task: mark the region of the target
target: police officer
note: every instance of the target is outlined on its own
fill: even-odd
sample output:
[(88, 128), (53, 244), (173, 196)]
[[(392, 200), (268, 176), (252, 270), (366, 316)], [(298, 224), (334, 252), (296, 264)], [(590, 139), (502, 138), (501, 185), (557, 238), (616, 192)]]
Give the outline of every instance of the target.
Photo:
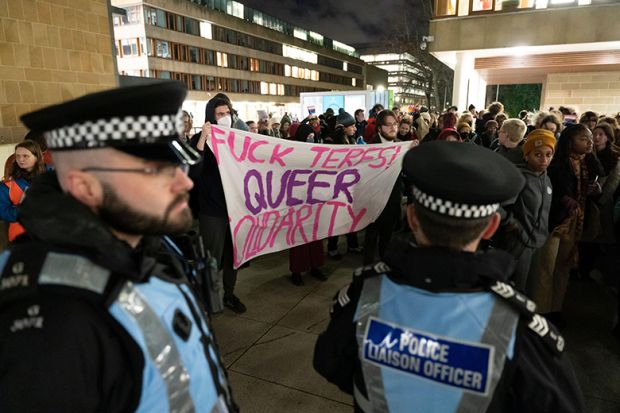
[(498, 204), (515, 196), (524, 185), (523, 178), (511, 163), (495, 153), (473, 145), (436, 141), (411, 149), (404, 158), (403, 171), (412, 184), (413, 202), (407, 209), (407, 218), (417, 243), (389, 250), (384, 262), (358, 270), (352, 282), (336, 295), (331, 312), (331, 321), (326, 331), (319, 336), (315, 349), (314, 368), (342, 390), (354, 395), (356, 412), (578, 412), (583, 410), (582, 396), (564, 351), (564, 340), (552, 324), (535, 312), (535, 304), (506, 282), (514, 267), (513, 259), (504, 251), (476, 252), (480, 240), (489, 238), (499, 226)]
[(237, 411), (207, 318), (187, 282), (181, 263), (162, 250), (161, 235), (186, 231), (192, 222), (187, 197), (192, 184), (185, 171), (200, 158), (178, 137), (183, 130), (181, 106), (187, 91), (178, 81), (152, 85), (118, 89), (92, 94), (22, 116), (26, 127), (45, 134), (58, 168), (32, 185), (19, 209), (19, 220), (28, 232), (0, 257), (0, 411), (5, 412), (233, 412)]

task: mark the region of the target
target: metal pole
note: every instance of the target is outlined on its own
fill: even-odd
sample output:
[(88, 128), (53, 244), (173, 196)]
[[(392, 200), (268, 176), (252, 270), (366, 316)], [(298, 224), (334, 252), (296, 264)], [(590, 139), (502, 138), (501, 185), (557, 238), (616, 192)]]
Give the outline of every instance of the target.
[(499, 97), (499, 91), (500, 85), (498, 84), (496, 88), (496, 97), (495, 101), (498, 101), (499, 100), (498, 95)]

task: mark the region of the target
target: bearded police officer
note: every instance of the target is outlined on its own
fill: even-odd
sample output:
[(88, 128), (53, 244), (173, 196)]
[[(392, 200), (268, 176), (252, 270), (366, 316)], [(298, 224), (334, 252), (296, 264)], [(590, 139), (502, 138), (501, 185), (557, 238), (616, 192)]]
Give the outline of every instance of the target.
[(183, 130), (181, 106), (187, 89), (176, 81), (159, 84), (118, 89), (92, 94), (22, 116), (22, 120), (29, 129), (45, 134), (58, 171), (49, 173), (33, 184), (19, 209), (19, 218), (28, 233), (1, 256), (0, 301), (0, 411), (5, 412), (173, 412), (238, 412), (228, 385), (226, 373), (215, 346), (213, 334), (199, 302), (190, 289), (180, 261), (162, 251), (161, 235), (186, 231), (192, 222), (187, 197), (192, 184), (185, 171), (200, 157), (178, 137)]
[(515, 196), (523, 186), (523, 179), (517, 169), (501, 156), (478, 146), (436, 141), (411, 149), (404, 158), (403, 171), (412, 184), (413, 204), (408, 207), (407, 217), (418, 246), (409, 245), (389, 250), (384, 262), (357, 270), (352, 283), (338, 293), (333, 304), (330, 324), (315, 345), (314, 366), (317, 371), (344, 391), (354, 395), (356, 412), (578, 412), (583, 410), (582, 396), (564, 351), (564, 339), (549, 322), (535, 312), (535, 304), (506, 282), (514, 267), (513, 259), (504, 251), (476, 252), (480, 240), (490, 238), (499, 225), (498, 204)]

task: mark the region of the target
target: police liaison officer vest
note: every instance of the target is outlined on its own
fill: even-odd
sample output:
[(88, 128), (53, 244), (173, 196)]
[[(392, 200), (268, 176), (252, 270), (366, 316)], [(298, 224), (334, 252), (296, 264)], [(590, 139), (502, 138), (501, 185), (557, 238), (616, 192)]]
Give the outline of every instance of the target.
[(365, 412), (485, 412), (492, 399), (495, 388), (500, 380), (506, 359), (513, 358), (516, 328), (519, 314), (507, 303), (491, 292), (435, 293), (407, 285), (397, 284), (383, 274), (365, 280), (354, 319), (363, 377), (368, 397), (354, 386), (354, 394), (357, 405)]
[[(189, 288), (184, 284), (177, 284), (151, 276), (146, 283), (135, 283), (125, 280), (109, 302), (108, 310), (111, 315), (129, 334), (138, 345), (144, 356), (144, 365), (142, 389), (137, 412), (153, 412), (157, 411), (223, 413), (237, 410), (232, 401), (223, 364), (216, 353), (213, 336)], [(102, 296), (111, 277), (110, 271), (93, 263), (84, 257), (76, 255), (48, 252), (44, 260), (39, 274), (23, 274), (24, 263), (14, 257), (8, 251), (0, 255), (0, 293), (0, 306), (38, 290), (43, 291), (46, 287), (76, 289)], [(37, 328), (37, 314), (28, 314), (32, 316), (14, 322), (28, 324), (17, 328)]]

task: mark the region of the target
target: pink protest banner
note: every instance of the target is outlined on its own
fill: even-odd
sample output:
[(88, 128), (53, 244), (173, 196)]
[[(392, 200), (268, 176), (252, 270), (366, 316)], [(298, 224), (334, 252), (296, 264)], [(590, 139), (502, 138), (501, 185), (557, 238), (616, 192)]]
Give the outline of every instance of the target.
[(410, 145), (408, 142), (371, 145), (321, 145), (290, 141), (218, 126), (214, 126), (208, 144), (218, 162), (226, 199), (234, 248), (234, 265), (237, 269), (243, 263), (257, 256), (282, 250), (313, 241), (361, 230), (376, 219), (383, 209), (401, 169), (402, 158)]

